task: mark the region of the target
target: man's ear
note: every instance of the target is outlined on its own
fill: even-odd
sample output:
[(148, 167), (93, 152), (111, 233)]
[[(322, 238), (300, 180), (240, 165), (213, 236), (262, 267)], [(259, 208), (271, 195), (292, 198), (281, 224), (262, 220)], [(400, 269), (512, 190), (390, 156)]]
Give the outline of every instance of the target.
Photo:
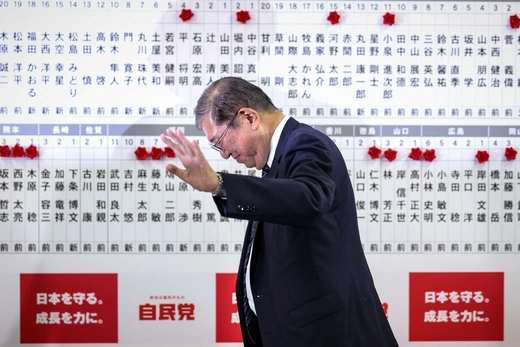
[(250, 125), (253, 130), (255, 130), (259, 127), (260, 121), (260, 117), (259, 113), (255, 110), (251, 108), (242, 108), (240, 111), (241, 115), (243, 115), (246, 120)]

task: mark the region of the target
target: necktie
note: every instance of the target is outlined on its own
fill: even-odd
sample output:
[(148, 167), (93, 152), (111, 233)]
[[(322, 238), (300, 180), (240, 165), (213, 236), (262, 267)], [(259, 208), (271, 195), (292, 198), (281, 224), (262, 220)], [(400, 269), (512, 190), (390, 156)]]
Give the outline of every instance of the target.
[[(253, 313), (249, 306), (247, 294), (246, 277), (247, 269), (251, 252), (252, 247), (256, 233), (256, 230), (258, 225), (258, 221), (253, 221), (252, 226), (251, 235), (247, 249), (244, 264), (243, 282), (244, 294), (244, 308), (245, 320), (246, 326), (249, 332), (249, 325)], [(269, 172), (270, 168), (269, 165), (266, 164), (262, 171), (262, 178), (265, 178)]]
[(262, 170), (262, 178), (266, 177), (270, 170), (270, 169), (269, 165), (266, 164)]

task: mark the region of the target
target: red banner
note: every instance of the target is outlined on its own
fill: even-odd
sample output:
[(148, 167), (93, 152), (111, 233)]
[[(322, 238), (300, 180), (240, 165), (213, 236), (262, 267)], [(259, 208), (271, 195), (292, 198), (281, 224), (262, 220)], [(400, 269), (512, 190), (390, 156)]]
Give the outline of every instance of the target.
[(20, 274), (20, 339), (21, 343), (118, 343), (118, 279), (117, 274)]
[(236, 300), (235, 285), (237, 274), (225, 274), (221, 273), (216, 275), (216, 342), (242, 342), (238, 310)]
[(504, 272), (485, 273), (475, 272), (465, 273), (410, 273), (409, 278), (410, 286), (409, 337), (410, 341), (503, 341), (504, 337)]

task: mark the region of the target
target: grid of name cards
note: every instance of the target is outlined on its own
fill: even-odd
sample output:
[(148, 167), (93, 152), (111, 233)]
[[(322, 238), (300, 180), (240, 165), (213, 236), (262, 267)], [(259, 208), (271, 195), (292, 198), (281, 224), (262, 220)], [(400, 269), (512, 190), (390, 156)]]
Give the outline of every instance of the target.
[(169, 127), (182, 128), (188, 136), (197, 139), (215, 170), (258, 176), (258, 172), (222, 158), (210, 149), (204, 134), (194, 127), (193, 109), (200, 94), (209, 83), (224, 76), (240, 76), (263, 88), (283, 112), (328, 134), (342, 151), (352, 179), (362, 242), (366, 253), (520, 253), (520, 167), (515, 152), (520, 149), (520, 30), (515, 28), (520, 10), (519, 2), (447, 1), (122, 1), (0, 0), (0, 253), (237, 254), (241, 251), (246, 221), (220, 217), (210, 195), (198, 192), (164, 170), (167, 162), (180, 163), (173, 153), (167, 151), (159, 136)]

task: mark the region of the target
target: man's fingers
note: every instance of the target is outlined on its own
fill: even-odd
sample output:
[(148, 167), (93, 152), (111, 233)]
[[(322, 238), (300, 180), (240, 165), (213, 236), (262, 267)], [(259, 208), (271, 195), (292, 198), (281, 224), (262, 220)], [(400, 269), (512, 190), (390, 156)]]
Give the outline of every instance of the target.
[(204, 154), (203, 154), (201, 149), (196, 140), (192, 140), (192, 144), (194, 152), (195, 155), (199, 157), (204, 158)]
[(189, 156), (193, 156), (193, 151), (189, 142), (184, 135), (180, 129), (177, 129), (176, 133), (172, 129), (167, 129), (167, 133), (171, 139), (175, 144), (180, 151), (180, 155), (184, 154)]
[(166, 132), (168, 136), (172, 137), (175, 136), (173, 132), (170, 128), (167, 128)]
[(171, 148), (179, 155), (184, 155), (185, 153), (182, 146), (179, 144), (179, 140), (177, 139), (175, 134), (169, 129), (167, 129), (166, 132), (168, 136), (161, 134), (161, 138), (163, 142), (169, 146)]
[(177, 129), (176, 133), (176, 137), (179, 141), (178, 140), (179, 143), (183, 148), (186, 154), (187, 154), (193, 157), (195, 153), (195, 152), (191, 144), (187, 138), (186, 138), (181, 129)]
[[(163, 134), (160, 135), (162, 141), (168, 146), (171, 147), (175, 147), (173, 142), (170, 138)], [(173, 148), (171, 149), (175, 149), (177, 148)]]
[(216, 177), (203, 154), (201, 149), (196, 140), (191, 141), (187, 139), (180, 129), (176, 131), (170, 129), (166, 129), (166, 134), (161, 134), (161, 140), (175, 151), (184, 168), (180, 168), (173, 164), (166, 165), (166, 170), (183, 181), (188, 183), (196, 189), (204, 191), (210, 191), (215, 188), (211, 186), (215, 183)]

